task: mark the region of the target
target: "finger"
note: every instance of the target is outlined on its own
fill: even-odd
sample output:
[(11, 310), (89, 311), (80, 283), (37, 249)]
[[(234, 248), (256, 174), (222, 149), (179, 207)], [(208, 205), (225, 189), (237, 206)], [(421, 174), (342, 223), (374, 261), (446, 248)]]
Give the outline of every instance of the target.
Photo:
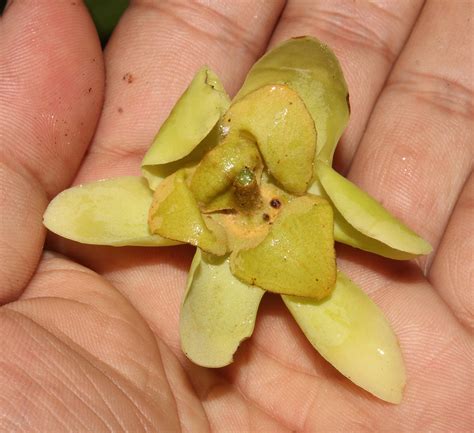
[(474, 326), (474, 301), (471, 290), (474, 286), (474, 276), (472, 269), (474, 246), (473, 228), (474, 214), (474, 178), (472, 172), (463, 189), (439, 246), (437, 254), (430, 270), (429, 278), (442, 297), (451, 307), (461, 323), (472, 330)]
[(152, 1), (136, 0), (127, 10), (108, 45), (106, 53), (107, 71), (107, 81), (106, 98), (103, 113), (95, 139), (77, 182), (99, 177), (108, 177), (125, 174), (138, 174), (140, 162), (159, 127), (200, 66), (207, 64), (221, 77), (228, 92), (235, 93), (250, 66), (266, 47), (270, 34), (283, 6), (283, 1), (237, 1), (230, 0), (214, 2), (194, 1)]
[(365, 1), (349, 2), (342, 0), (289, 0), (271, 41), (270, 47), (290, 37), (306, 34), (314, 35), (332, 48), (340, 61), (349, 89), (351, 109), (351, 120), (337, 149), (335, 163), (340, 170), (346, 171), (365, 128), (372, 109), (393, 64), (404, 44), (419, 13), (423, 0), (406, 0), (394, 2), (369, 2)]
[[(375, 108), (366, 132), (351, 167), (350, 177), (381, 202), (393, 213), (428, 240), (436, 248), (442, 236), (454, 205), (472, 167), (472, 152), (473, 84), (469, 62), (465, 62), (473, 43), (463, 35), (472, 33), (472, 9), (467, 2), (455, 2), (447, 3), (434, 1), (427, 3), (414, 30), (401, 55)], [(429, 271), (425, 261), (425, 274)]]
[(0, 150), (0, 196), (2, 203), (0, 219), (0, 304), (15, 298), (32, 275), (41, 251), (45, 231), (42, 225), (42, 215), (48, 199), (69, 184), (74, 176), (83, 154), (92, 136), (102, 101), (103, 82), (100, 46), (92, 23), (85, 7), (75, 2), (24, 1), (11, 3), (0, 20)]

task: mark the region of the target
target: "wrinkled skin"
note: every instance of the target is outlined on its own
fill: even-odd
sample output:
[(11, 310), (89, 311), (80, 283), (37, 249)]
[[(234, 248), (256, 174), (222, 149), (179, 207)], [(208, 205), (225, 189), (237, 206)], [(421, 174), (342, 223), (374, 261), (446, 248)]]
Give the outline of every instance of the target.
[[(217, 2), (209, 8), (197, 2), (133, 2), (114, 34), (104, 56), (85, 9), (79, 2), (24, 1), (12, 2), (0, 20), (0, 133), (1, 157), (0, 328), (3, 334), (0, 355), (0, 429), (8, 431), (197, 431), (468, 431), (474, 426), (470, 408), (472, 393), (472, 290), (470, 222), (472, 218), (472, 83), (469, 66), (472, 7), (466, 2), (389, 2), (382, 7), (366, 3), (289, 1), (279, 20), (283, 2)], [(435, 246), (432, 255), (415, 263), (395, 262), (347, 248), (338, 250), (339, 266), (364, 288), (384, 312), (399, 338), (407, 369), (408, 383), (401, 406), (382, 403), (341, 377), (315, 353), (276, 297), (265, 296), (252, 340), (243, 345), (233, 366), (214, 372), (191, 365), (180, 352), (178, 337), (178, 310), (193, 249), (180, 246), (167, 249), (109, 248), (85, 246), (51, 237), (45, 247), (41, 217), (49, 199), (71, 184), (122, 175), (138, 175), (139, 164), (157, 129), (197, 69), (206, 62), (219, 74), (231, 95), (238, 89), (247, 69), (267, 47), (294, 35), (313, 34), (333, 47), (344, 69), (351, 93), (352, 119), (336, 154), (336, 166)], [(107, 68), (107, 85), (105, 89), (104, 62)]]

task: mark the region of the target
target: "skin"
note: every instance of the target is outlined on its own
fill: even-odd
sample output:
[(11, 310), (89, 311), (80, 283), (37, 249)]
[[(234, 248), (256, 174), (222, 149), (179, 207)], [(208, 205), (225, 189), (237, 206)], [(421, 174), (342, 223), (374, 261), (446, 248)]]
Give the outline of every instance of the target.
[[(415, 0), (375, 4), (367, 2), (297, 1), (261, 3), (233, 2), (132, 2), (102, 57), (93, 27), (81, 2), (24, 1), (11, 2), (0, 21), (0, 117), (1, 157), (0, 328), (3, 334), (0, 355), (0, 428), (9, 431), (197, 431), (467, 431), (471, 429), (473, 303), (472, 298), (472, 233), (472, 84), (470, 59), (473, 6), (468, 2), (423, 2)], [(351, 92), (352, 119), (336, 154), (336, 167), (434, 245), (433, 254), (416, 262), (394, 262), (346, 247), (338, 249), (339, 265), (382, 308), (400, 341), (409, 380), (400, 406), (382, 403), (345, 380), (310, 347), (278, 298), (265, 295), (253, 338), (240, 349), (233, 365), (218, 371), (202, 369), (186, 361), (178, 345), (178, 311), (193, 250), (185, 246), (156, 250), (132, 248), (118, 249), (80, 245), (50, 237), (45, 247), (41, 217), (49, 199), (70, 185), (107, 177), (138, 174), (139, 163), (160, 125), (196, 71), (204, 62), (215, 70), (232, 96), (238, 89), (248, 68), (266, 48), (292, 36), (311, 33), (331, 45), (339, 58)]]

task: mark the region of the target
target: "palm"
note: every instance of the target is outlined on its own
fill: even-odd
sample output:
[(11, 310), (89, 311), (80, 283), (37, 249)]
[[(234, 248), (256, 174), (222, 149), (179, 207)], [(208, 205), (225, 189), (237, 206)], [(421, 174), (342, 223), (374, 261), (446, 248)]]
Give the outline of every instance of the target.
[[(3, 265), (0, 275), (1, 324), (4, 341), (0, 353), (1, 427), (10, 430), (66, 431), (140, 430), (237, 431), (357, 431), (372, 426), (375, 431), (467, 430), (473, 423), (468, 414), (472, 384), (472, 339), (468, 330), (472, 323), (472, 302), (469, 298), (469, 257), (468, 216), (469, 187), (472, 193), (469, 117), (472, 113), (468, 72), (463, 58), (468, 52), (466, 39), (468, 17), (458, 2), (447, 12), (437, 3), (426, 5), (417, 21), (418, 1), (392, 7), (397, 13), (362, 4), (362, 17), (347, 9), (334, 13), (328, 8), (289, 2), (271, 38), (271, 44), (293, 35), (312, 33), (327, 41), (340, 57), (352, 91), (353, 118), (337, 156), (339, 167), (436, 246), (434, 255), (421, 264), (394, 263), (345, 248), (339, 251), (340, 263), (383, 309), (400, 340), (408, 371), (408, 386), (401, 406), (386, 405), (350, 384), (312, 350), (277, 298), (266, 295), (253, 338), (242, 346), (232, 367), (211, 371), (194, 366), (180, 353), (177, 327), (180, 299), (193, 250), (187, 247), (156, 249), (89, 247), (51, 238), (49, 251), (40, 256), (43, 239), (41, 216), (48, 199), (74, 181), (80, 182), (126, 174), (137, 174), (141, 156), (178, 95), (199, 66), (206, 62), (222, 76), (229, 91), (234, 93), (251, 63), (264, 49), (283, 6), (276, 0), (271, 5), (246, 7), (240, 2), (218, 3), (218, 12), (186, 2), (182, 5), (147, 7), (138, 2), (126, 13), (106, 53), (107, 85), (103, 107), (104, 78), (100, 51), (83, 6), (49, 1), (40, 9), (15, 2), (0, 22), (2, 60), (0, 75), (1, 100), (0, 133), (5, 150), (0, 168), (4, 218), (0, 255)], [(428, 26), (433, 26), (452, 56), (440, 66), (438, 48), (423, 37)], [(389, 77), (389, 70), (415, 24), (415, 28)], [(386, 77), (389, 81), (371, 112)], [(37, 53), (42, 50), (50, 57), (47, 63)], [(94, 140), (80, 162), (95, 130)]]

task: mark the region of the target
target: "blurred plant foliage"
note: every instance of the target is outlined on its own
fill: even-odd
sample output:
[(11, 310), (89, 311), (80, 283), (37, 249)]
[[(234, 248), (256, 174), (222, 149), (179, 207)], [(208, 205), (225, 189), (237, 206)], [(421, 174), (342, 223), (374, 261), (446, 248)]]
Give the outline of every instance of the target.
[(85, 0), (85, 3), (89, 10), (96, 26), (102, 44), (104, 47), (107, 41), (120, 18), (123, 13), (129, 5), (129, 0)]

